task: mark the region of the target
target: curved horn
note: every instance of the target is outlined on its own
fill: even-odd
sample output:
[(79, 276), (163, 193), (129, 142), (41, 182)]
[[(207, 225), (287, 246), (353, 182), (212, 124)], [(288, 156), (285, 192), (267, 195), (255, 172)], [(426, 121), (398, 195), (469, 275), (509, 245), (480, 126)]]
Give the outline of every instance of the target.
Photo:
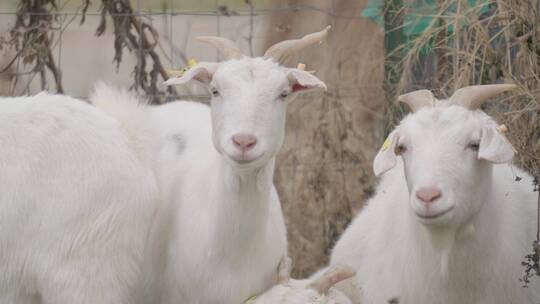
[(425, 90), (419, 90), (404, 94), (397, 97), (397, 101), (407, 104), (411, 111), (415, 112), (422, 108), (427, 107), (433, 107), (436, 99), (431, 91), (423, 89)]
[(196, 38), (197, 40), (208, 43), (212, 45), (217, 48), (220, 53), (227, 59), (239, 59), (245, 56), (244, 55), (236, 44), (232, 41), (226, 38), (221, 37), (209, 36), (201, 36)]
[(357, 273), (351, 267), (343, 265), (338, 265), (333, 266), (329, 269), (324, 272), (321, 276), (307, 286), (314, 289), (322, 295), (327, 293), (331, 287), (339, 282), (352, 277)]
[(449, 99), (450, 103), (460, 105), (471, 110), (479, 109), (482, 104), (488, 99), (509, 90), (514, 90), (517, 86), (514, 84), (495, 84), (493, 85), (482, 85), (470, 86), (458, 89)]
[(281, 260), (279, 265), (278, 272), (278, 284), (284, 284), (289, 281), (292, 267), (292, 260), (288, 256), (284, 256)]
[(275, 44), (268, 49), (264, 54), (264, 58), (269, 59), (271, 58), (276, 60), (278, 62), (282, 62), (288, 55), (292, 53), (297, 52), (306, 47), (313, 44), (322, 42), (327, 35), (331, 27), (330, 25), (321, 31), (314, 33), (309, 34), (300, 39), (292, 40), (286, 40)]

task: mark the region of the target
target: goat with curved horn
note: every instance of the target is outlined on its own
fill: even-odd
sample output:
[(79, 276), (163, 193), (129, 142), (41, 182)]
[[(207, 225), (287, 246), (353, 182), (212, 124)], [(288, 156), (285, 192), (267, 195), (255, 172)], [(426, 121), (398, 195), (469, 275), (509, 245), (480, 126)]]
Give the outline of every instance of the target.
[(212, 45), (217, 48), (220, 53), (224, 56), (226, 60), (231, 59), (239, 59), (245, 56), (241, 51), (239, 47), (232, 41), (226, 38), (213, 36), (201, 36), (196, 38), (197, 40), (208, 43)]
[(277, 43), (272, 46), (265, 52), (264, 57), (268, 59), (272, 58), (278, 62), (283, 62), (287, 57), (289, 55), (295, 52), (297, 52), (310, 45), (322, 42), (325, 39), (331, 27), (330, 25), (321, 31), (314, 33), (309, 34), (299, 39), (291, 40), (287, 40)]
[(435, 98), (432, 92), (424, 89), (425, 90), (419, 90), (411, 92), (398, 96), (397, 101), (405, 104), (409, 107), (412, 112), (415, 112), (422, 108), (427, 107), (434, 107)]
[(479, 109), (482, 104), (488, 99), (504, 92), (515, 89), (517, 86), (514, 84), (494, 84), (492, 85), (480, 85), (470, 86), (458, 89), (449, 99), (452, 104), (460, 105), (471, 110)]

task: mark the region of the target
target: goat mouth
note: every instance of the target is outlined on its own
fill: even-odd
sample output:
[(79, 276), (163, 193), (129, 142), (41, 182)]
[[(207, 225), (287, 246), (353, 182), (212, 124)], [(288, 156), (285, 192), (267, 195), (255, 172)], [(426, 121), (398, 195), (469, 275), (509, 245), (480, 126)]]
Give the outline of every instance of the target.
[(235, 163), (241, 165), (246, 165), (254, 162), (261, 158), (263, 156), (262, 154), (257, 156), (249, 158), (244, 157), (240, 157), (228, 156), (230, 160), (231, 160)]
[(448, 208), (436, 213), (430, 214), (426, 214), (416, 213), (417, 216), (422, 219), (429, 220), (435, 219), (439, 218), (448, 213), (454, 209), (454, 206), (453, 206), (448, 207)]

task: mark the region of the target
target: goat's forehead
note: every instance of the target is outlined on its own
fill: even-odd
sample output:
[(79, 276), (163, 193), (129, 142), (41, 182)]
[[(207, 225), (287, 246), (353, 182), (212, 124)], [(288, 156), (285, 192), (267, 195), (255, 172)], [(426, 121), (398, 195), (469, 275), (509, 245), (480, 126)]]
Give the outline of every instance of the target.
[(286, 80), (284, 71), (276, 62), (268, 59), (258, 58), (242, 58), (242, 59), (223, 62), (216, 73), (216, 81), (226, 84), (233, 84), (237, 82), (242, 83), (265, 83), (270, 86), (276, 82), (282, 82)]
[(485, 124), (496, 123), (489, 116), (480, 110), (472, 111), (459, 106), (449, 106), (447, 107), (424, 108), (415, 113), (409, 115), (401, 122), (400, 127), (405, 130), (413, 134), (424, 134), (428, 132), (443, 136), (447, 134), (465, 133), (470, 130), (472, 133)]

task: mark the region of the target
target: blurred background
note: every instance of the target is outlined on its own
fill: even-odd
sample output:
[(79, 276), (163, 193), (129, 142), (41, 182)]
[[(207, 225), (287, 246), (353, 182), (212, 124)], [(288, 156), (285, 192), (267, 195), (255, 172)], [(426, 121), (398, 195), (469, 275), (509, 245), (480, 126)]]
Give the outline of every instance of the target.
[(465, 85), (510, 82), (518, 84), (519, 89), (485, 106), (485, 110), (509, 127), (509, 138), (519, 152), (515, 161), (539, 178), (540, 171), (540, 0), (240, 0), (1, 0), (0, 8), (0, 95), (11, 96), (33, 94), (43, 90), (63, 93), (85, 99), (98, 79), (119, 86), (128, 87), (157, 104), (177, 99), (189, 99), (207, 103), (210, 95), (201, 87), (196, 85), (166, 89), (160, 86), (170, 70), (185, 68), (189, 59), (200, 61), (220, 61), (220, 56), (215, 49), (198, 42), (193, 38), (203, 35), (223, 36), (234, 40), (247, 55), (260, 56), (271, 45), (281, 40), (297, 38), (333, 25), (326, 43), (303, 50), (285, 63), (292, 67), (302, 62), (328, 85), (328, 91), (300, 97), (289, 106), (286, 141), (278, 157), (275, 180), (282, 201), (289, 237), (289, 251), (294, 263), (294, 276), (304, 277), (327, 262), (332, 246), (350, 221), (374, 191), (375, 181), (371, 167), (372, 160), (385, 136), (407, 112), (394, 102), (396, 95), (416, 89), (431, 88), (439, 98), (447, 97), (456, 89)]

